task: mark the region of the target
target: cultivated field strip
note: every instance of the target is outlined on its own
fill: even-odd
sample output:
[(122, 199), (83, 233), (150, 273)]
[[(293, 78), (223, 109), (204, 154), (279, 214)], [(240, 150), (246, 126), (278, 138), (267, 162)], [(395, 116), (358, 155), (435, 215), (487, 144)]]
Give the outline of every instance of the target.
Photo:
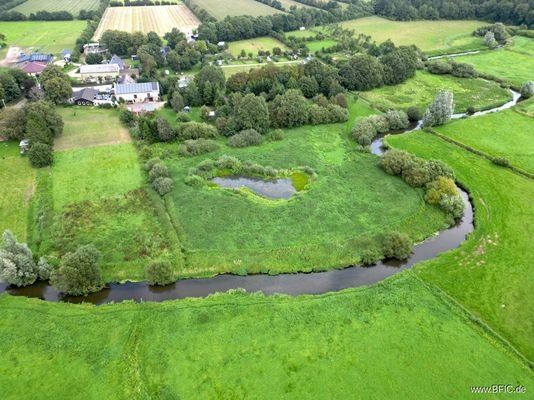
[(176, 27), (184, 33), (191, 32), (199, 26), (200, 22), (194, 14), (184, 5), (172, 5), (170, 6), (123, 7), (111, 7), (107, 9), (94, 35), (94, 39), (99, 39), (106, 30), (118, 30), (132, 33), (139, 31), (145, 33), (153, 31), (162, 36)]
[(219, 20), (223, 19), (227, 16), (240, 16), (245, 15), (260, 16), (270, 15), (283, 12), (281, 11), (269, 6), (254, 0), (231, 0), (227, 1), (217, 0), (191, 0), (191, 5), (196, 6), (207, 11), (210, 15)]
[(72, 13), (75, 17), (82, 10), (96, 10), (99, 5), (99, 0), (28, 0), (12, 9), (14, 11), (20, 12), (26, 15), (44, 10), (49, 12), (66, 11)]

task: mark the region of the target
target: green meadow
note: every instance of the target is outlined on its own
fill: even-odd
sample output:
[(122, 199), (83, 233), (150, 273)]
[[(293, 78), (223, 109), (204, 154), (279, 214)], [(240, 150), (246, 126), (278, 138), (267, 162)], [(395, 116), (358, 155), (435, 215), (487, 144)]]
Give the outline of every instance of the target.
[(273, 38), (269, 37), (262, 37), (258, 38), (244, 40), (229, 43), (229, 47), (228, 51), (235, 57), (239, 57), (243, 49), (247, 55), (251, 53), (255, 56), (257, 56), (259, 51), (269, 51), (272, 53), (273, 48), (277, 47), (284, 51), (288, 49), (284, 44), (277, 40)]

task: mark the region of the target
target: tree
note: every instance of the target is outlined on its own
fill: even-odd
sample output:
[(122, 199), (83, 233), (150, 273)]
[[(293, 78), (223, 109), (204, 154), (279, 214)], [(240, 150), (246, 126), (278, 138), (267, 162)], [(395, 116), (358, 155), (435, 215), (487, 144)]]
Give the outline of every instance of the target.
[(306, 76), (302, 76), (299, 80), (299, 87), (303, 94), (306, 98), (311, 98), (315, 96), (319, 93), (319, 85), (317, 81), (314, 77)]
[(401, 47), (390, 52), (383, 56), (380, 61), (383, 66), (383, 71), (384, 83), (388, 85), (394, 85), (403, 82), (407, 79), (415, 76), (417, 61), (417, 53), (411, 48), (405, 47)]
[(43, 143), (37, 142), (32, 144), (28, 153), (28, 157), (32, 166), (35, 168), (41, 168), (53, 165), (53, 151), (50, 145)]
[(166, 60), (168, 67), (172, 70), (178, 73), (181, 69), (181, 62), (180, 57), (176, 51), (172, 50), (167, 54)]
[(221, 68), (209, 65), (202, 68), (199, 73), (195, 77), (195, 82), (198, 88), (203, 104), (208, 105), (213, 105), (218, 93), (223, 91), (224, 93), (226, 80), (224, 73)]
[(162, 177), (155, 179), (152, 183), (152, 185), (154, 189), (161, 196), (163, 196), (171, 192), (171, 191), (173, 187), (173, 182), (171, 178), (163, 177)]
[(66, 254), (62, 259), (59, 268), (53, 271), (50, 276), (50, 281), (52, 285), (61, 292), (71, 295), (84, 295), (101, 290), (104, 284), (99, 263), (100, 254), (96, 248), (91, 245), (79, 247), (75, 252)]
[(26, 117), (24, 111), (20, 109), (12, 107), (8, 107), (0, 111), (0, 135), (8, 139), (14, 139), (19, 140), (23, 139), (24, 135), (24, 131), (26, 122)]
[(174, 272), (171, 263), (167, 261), (155, 261), (148, 264), (145, 269), (145, 277), (147, 281), (150, 285), (160, 285), (162, 286), (171, 284), (175, 282)]
[(152, 31), (148, 33), (146, 37), (147, 44), (151, 44), (159, 47), (163, 44), (162, 43), (161, 39), (157, 33), (153, 31)]
[(100, 54), (95, 53), (91, 53), (86, 55), (85, 60), (87, 64), (98, 64), (102, 63), (103, 60), (103, 56)]
[(291, 89), (287, 91), (284, 95), (279, 95), (269, 104), (271, 123), (278, 128), (292, 128), (304, 125), (308, 122), (309, 118), (308, 111), (309, 105), (306, 99), (301, 95), (300, 91)]
[(484, 38), (484, 42), (487, 47), (491, 49), (493, 49), (497, 48), (499, 44), (495, 38), (495, 36), (494, 32), (490, 31), (489, 31), (485, 34)]
[(174, 49), (179, 42), (187, 39), (186, 38), (185, 36), (181, 31), (176, 28), (172, 28), (172, 30), (164, 35), (164, 39), (167, 41), (167, 45), (172, 49)]
[(342, 65), (339, 71), (340, 81), (341, 85), (349, 90), (368, 90), (383, 85), (383, 66), (378, 62), (377, 58), (369, 55), (359, 55), (354, 57)]
[(32, 253), (28, 246), (17, 242), (15, 237), (11, 231), (7, 230), (3, 233), (2, 242), (0, 249), (0, 280), (19, 287), (33, 284), (38, 279), (38, 269), (34, 262)]
[(184, 111), (183, 110), (185, 106), (184, 98), (183, 97), (180, 93), (176, 92), (174, 92), (170, 101), (170, 105), (174, 110), (175, 111), (179, 113)]
[(40, 115), (35, 112), (31, 111), (27, 116), (26, 121), (25, 136), (32, 144), (41, 143), (51, 146), (53, 144), (54, 138), (52, 133), (48, 127), (46, 121), (42, 119)]
[(522, 86), (520, 92), (522, 96), (523, 97), (527, 99), (533, 96), (534, 96), (534, 81), (528, 81)]
[(241, 132), (231, 137), (228, 142), (228, 145), (232, 147), (244, 147), (258, 145), (262, 143), (263, 139), (262, 135), (253, 129), (248, 129)]
[(408, 258), (411, 254), (413, 249), (413, 245), (411, 240), (408, 235), (398, 232), (391, 232), (385, 236), (383, 243), (383, 252), (386, 257), (395, 258), (399, 260), (404, 260)]
[(431, 105), (427, 109), (423, 117), (423, 127), (430, 127), (444, 124), (450, 121), (451, 118), (454, 111), (453, 93), (448, 91), (440, 91)]
[(168, 121), (163, 118), (158, 118), (157, 121), (157, 128), (159, 139), (162, 142), (168, 142), (173, 141), (176, 137), (174, 130), (171, 126)]
[(72, 88), (69, 76), (63, 72), (59, 66), (55, 65), (48, 65), (43, 71), (40, 76), (40, 81), (46, 97), (49, 100), (57, 104), (66, 102), (72, 96)]
[(388, 122), (390, 130), (395, 130), (406, 129), (409, 125), (409, 121), (408, 116), (405, 112), (396, 110), (390, 110), (384, 115)]
[(256, 96), (251, 93), (249, 93), (239, 100), (234, 106), (234, 116), (236, 123), (236, 128), (238, 131), (250, 129), (254, 129), (260, 133), (266, 133), (270, 125), (269, 110), (266, 100), (261, 96)]

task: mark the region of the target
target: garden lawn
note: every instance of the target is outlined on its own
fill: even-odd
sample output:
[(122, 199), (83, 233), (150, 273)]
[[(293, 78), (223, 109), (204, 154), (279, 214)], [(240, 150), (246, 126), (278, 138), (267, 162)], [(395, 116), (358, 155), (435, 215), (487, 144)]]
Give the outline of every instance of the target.
[(278, 47), (283, 51), (288, 50), (288, 48), (281, 42), (273, 38), (269, 37), (261, 37), (257, 38), (238, 41), (229, 43), (229, 52), (235, 57), (240, 56), (241, 52), (244, 50), (248, 56), (249, 53), (253, 53), (256, 57), (259, 51), (270, 51), (272, 55), (273, 48)]
[(421, 157), (442, 160), (455, 170), (458, 180), (468, 188), (474, 200), (476, 229), (461, 247), (424, 263), (415, 269), (421, 277), (437, 285), (459, 301), (504, 336), (532, 361), (534, 360), (534, 320), (531, 313), (534, 308), (534, 241), (534, 209), (531, 204), (534, 197), (534, 180), (519, 175), (506, 168), (496, 166), (486, 159), (445, 141), (434, 135), (421, 132), (389, 137), (387, 141), (392, 147), (405, 149)]
[(30, 13), (34, 13), (45, 10), (49, 12), (66, 11), (71, 13), (76, 18), (81, 10), (97, 10), (100, 2), (99, 0), (74, 0), (76, 1), (68, 0), (26, 0), (25, 2), (12, 9), (13, 10), (24, 14), (28, 16)]
[(432, 101), (440, 90), (448, 90), (454, 93), (455, 112), (466, 112), (471, 105), (476, 111), (490, 109), (503, 104), (512, 99), (510, 91), (502, 88), (495, 82), (478, 79), (457, 78), (451, 75), (436, 75), (426, 72), (418, 71), (415, 77), (395, 86), (385, 86), (365, 92), (361, 92), (361, 96), (375, 107), (383, 111), (390, 109), (405, 109), (411, 106), (416, 106), (423, 112)]
[(534, 80), (534, 39), (522, 37), (514, 37), (512, 45), (502, 48), (477, 54), (469, 55), (456, 58), (457, 62), (466, 62), (474, 65), (477, 71), (493, 75), (510, 82), (515, 86), (519, 87), (528, 80)]
[(362, 33), (370, 36), (379, 43), (390, 39), (397, 45), (415, 45), (425, 52), (430, 55), (451, 53), (481, 48), (485, 47), (481, 38), (471, 36), (472, 32), (479, 27), (488, 24), (483, 22), (469, 20), (445, 21), (393, 21), (378, 17), (372, 16), (340, 23), (343, 27), (354, 30), (356, 34)]
[(435, 128), (438, 132), (491, 156), (505, 158), (509, 160), (513, 166), (534, 174), (534, 118), (526, 116), (512, 109), (504, 112), (489, 114), (481, 117), (458, 120), (441, 127)]
[(162, 303), (126, 303), (103, 306), (56, 304), (5, 295), (0, 296), (1, 315), (0, 336), (4, 342), (0, 358), (0, 383), (4, 400), (31, 398), (50, 399), (70, 398), (74, 393), (83, 398), (133, 399), (150, 398), (217, 399), (347, 399), (357, 397), (364, 399), (456, 399), (469, 397), (471, 385), (489, 385), (499, 382), (525, 386), (528, 392), (534, 385), (534, 376), (524, 363), (493, 336), (471, 321), (469, 317), (445, 299), (434, 289), (428, 288), (409, 273), (372, 287), (319, 296), (283, 297), (265, 297), (261, 295), (221, 294), (205, 299), (192, 299)]
[(29, 204), (34, 191), (35, 170), (31, 167), (27, 158), (20, 155), (19, 151), (18, 142), (0, 142), (0, 180), (1, 184), (0, 197), (0, 234), (7, 229), (11, 230), (16, 236), (18, 240), (22, 242), (26, 240)]
[[(229, 148), (224, 145), (216, 152), (192, 158), (176, 158), (177, 148), (175, 144), (153, 146), (154, 154), (165, 157), (175, 184), (172, 197), (176, 214), (187, 239), (187, 266), (183, 276), (204, 276), (227, 272), (244, 273), (268, 272), (273, 273), (319, 270), (346, 266), (359, 261), (363, 250), (369, 247), (378, 247), (381, 236), (388, 231), (399, 230), (408, 233), (415, 241), (419, 241), (444, 227), (445, 217), (440, 210), (425, 203), (421, 192), (410, 187), (398, 179), (386, 175), (379, 167), (375, 156), (354, 151), (355, 144), (347, 138), (347, 125), (340, 124), (300, 128), (286, 131), (284, 140), (242, 149)], [(274, 167), (288, 169), (308, 165), (316, 170), (318, 177), (305, 192), (301, 192), (288, 201), (274, 201), (218, 188), (194, 188), (183, 183), (189, 169), (207, 157), (214, 159), (224, 154)], [(359, 101), (351, 105), (352, 119), (372, 113), (367, 104)]]
[(75, 107), (60, 108), (58, 109), (63, 119), (65, 125), (63, 134), (55, 141), (55, 150), (63, 150), (113, 144), (129, 143), (130, 139), (127, 129), (122, 126), (119, 120), (119, 112), (115, 109), (102, 109), (90, 107)]
[(8, 46), (17, 46), (27, 51), (38, 51), (57, 54), (63, 49), (73, 49), (76, 39), (86, 26), (87, 21), (72, 20), (74, 21), (28, 21), (6, 22), (0, 22), (0, 32), (6, 36), (7, 46), (0, 51), (0, 56), (4, 58)]

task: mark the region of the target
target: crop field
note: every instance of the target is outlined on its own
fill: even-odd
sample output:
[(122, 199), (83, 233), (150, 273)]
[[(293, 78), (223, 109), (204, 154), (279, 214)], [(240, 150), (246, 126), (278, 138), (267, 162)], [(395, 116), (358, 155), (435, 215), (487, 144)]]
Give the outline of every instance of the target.
[(130, 139), (127, 129), (120, 124), (117, 110), (112, 110), (98, 109), (90, 107), (71, 107), (59, 109), (65, 125), (64, 133), (56, 140), (54, 146), (56, 150), (63, 150), (113, 144), (128, 143)]
[(229, 51), (234, 57), (238, 57), (243, 49), (247, 55), (252, 52), (255, 57), (258, 53), (258, 51), (269, 51), (272, 53), (273, 48), (278, 47), (284, 51), (288, 49), (283, 43), (273, 38), (269, 37), (262, 37), (258, 38), (244, 40), (229, 43)]
[[(191, 299), (161, 303), (126, 303), (103, 306), (58, 304), (1, 295), (2, 320), (0, 335), (8, 343), (0, 354), (0, 384), (5, 400), (19, 399), (30, 393), (45, 393), (51, 399), (69, 398), (73, 393), (82, 394), (84, 398), (123, 399), (145, 398), (194, 399), (325, 398), (352, 399), (357, 385), (359, 398), (388, 399), (458, 399), (468, 397), (472, 382), (488, 385), (498, 381), (520, 384), (528, 389), (534, 386), (532, 371), (496, 338), (472, 321), (468, 315), (450, 303), (435, 289), (429, 288), (410, 273), (371, 287), (318, 296), (292, 297), (233, 294), (220, 294), (203, 300)], [(432, 374), (431, 381), (422, 369)]]
[[(56, 54), (63, 49), (68, 48), (72, 49), (76, 39), (86, 26), (86, 21), (72, 20), (74, 21), (28, 21), (6, 22), (0, 22), (0, 32), (5, 35), (8, 46), (16, 46), (28, 51), (39, 51)], [(4, 57), (7, 47), (0, 51), (0, 55)]]
[(474, 21), (411, 21), (407, 22), (393, 21), (373, 16), (349, 21), (341, 23), (342, 26), (353, 30), (357, 33), (363, 33), (369, 35), (379, 43), (390, 39), (397, 45), (410, 45), (415, 44), (422, 50), (430, 54), (444, 54), (472, 49), (485, 48), (481, 39), (470, 35), (477, 28), (485, 24), (484, 22)]
[(474, 119), (457, 120), (436, 129), (439, 133), (495, 157), (507, 158), (513, 166), (534, 174), (534, 118), (526, 116), (514, 110), (509, 110), (501, 113), (494, 113)]
[(419, 71), (415, 77), (399, 85), (393, 86), (386, 86), (361, 93), (361, 95), (375, 107), (383, 111), (390, 109), (405, 108), (416, 105), (422, 112), (430, 104), (439, 90), (450, 90), (454, 93), (455, 112), (466, 112), (469, 106), (473, 106), (477, 111), (492, 108), (503, 104), (512, 98), (511, 93), (506, 89), (501, 88), (497, 83), (480, 79), (471, 79), (457, 78), (450, 75), (436, 75)]
[[(183, 275), (202, 276), (225, 272), (273, 272), (324, 269), (349, 265), (359, 259), (361, 250), (366, 247), (378, 245), (378, 236), (389, 230), (402, 230), (418, 241), (442, 228), (445, 223), (444, 214), (436, 208), (426, 205), (420, 193), (399, 180), (386, 175), (377, 165), (375, 156), (361, 153), (353, 154), (343, 125), (326, 125), (287, 130), (283, 141), (242, 149), (229, 148), (222, 144), (219, 150), (208, 155), (188, 158), (167, 157), (166, 162), (170, 169), (175, 185), (172, 195), (176, 213), (190, 245), (187, 250), (187, 265)], [(278, 168), (290, 168), (309, 164), (319, 176), (307, 192), (280, 205), (256, 201), (229, 191), (192, 188), (183, 182), (187, 172), (205, 158), (217, 158), (224, 154)], [(351, 120), (373, 112), (367, 105), (359, 103), (352, 108)], [(175, 145), (158, 145), (161, 154), (176, 154)]]
[[(455, 170), (458, 180), (468, 188), (474, 201), (476, 229), (465, 244), (456, 250), (448, 252), (424, 263), (417, 270), (422, 278), (439, 286), (504, 336), (530, 360), (534, 360), (534, 328), (531, 311), (534, 306), (534, 271), (530, 266), (534, 265), (534, 254), (532, 250), (534, 234), (534, 225), (527, 221), (534, 221), (534, 209), (531, 202), (534, 197), (534, 181), (519, 175), (506, 168), (495, 165), (487, 159), (469, 152), (434, 135), (422, 132), (412, 134), (391, 136), (387, 141), (390, 146), (404, 149), (421, 157), (442, 160)], [(525, 137), (514, 135), (520, 141)]]
[(534, 80), (534, 39), (522, 37), (514, 37), (512, 45), (503, 48), (472, 55), (459, 57), (457, 59), (458, 62), (466, 62), (474, 65), (478, 71), (490, 74), (509, 81), (515, 85), (520, 86), (528, 80)]
[(177, 28), (183, 32), (191, 32), (199, 26), (200, 22), (196, 16), (184, 5), (172, 5), (168, 6), (147, 6), (125, 7), (109, 7), (104, 14), (93, 38), (98, 39), (107, 30), (116, 30), (125, 31), (130, 33), (139, 31), (145, 33), (153, 31), (162, 36), (173, 28)]
[(0, 197), (0, 231), (2, 232), (6, 229), (10, 230), (21, 240), (25, 240), (26, 236), (29, 206), (34, 190), (35, 170), (29, 166), (28, 158), (20, 156), (18, 143), (14, 142), (0, 142), (0, 180), (1, 184)]
[(28, 0), (12, 9), (14, 11), (20, 12), (26, 15), (44, 10), (49, 12), (64, 11), (68, 11), (76, 17), (82, 9), (87, 11), (99, 9), (98, 8), (100, 1), (98, 0)]
[(283, 12), (281, 11), (254, 0), (233, 0), (229, 1), (213, 0), (191, 0), (191, 6), (195, 5), (202, 9), (206, 10), (210, 15), (217, 19), (221, 20), (228, 16), (239, 16), (243, 15), (260, 16), (271, 15)]

